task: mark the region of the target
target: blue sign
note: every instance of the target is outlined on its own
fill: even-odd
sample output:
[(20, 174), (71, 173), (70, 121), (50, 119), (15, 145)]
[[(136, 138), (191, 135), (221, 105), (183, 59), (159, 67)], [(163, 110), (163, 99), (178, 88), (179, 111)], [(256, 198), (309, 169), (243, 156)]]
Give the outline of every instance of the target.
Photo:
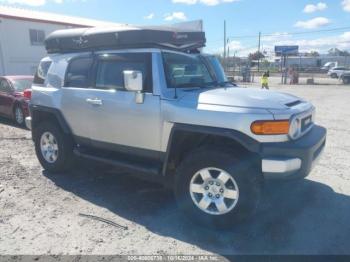
[(290, 56), (294, 55), (298, 55), (299, 51), (299, 46), (275, 46), (275, 52), (277, 56), (284, 56), (288, 55)]

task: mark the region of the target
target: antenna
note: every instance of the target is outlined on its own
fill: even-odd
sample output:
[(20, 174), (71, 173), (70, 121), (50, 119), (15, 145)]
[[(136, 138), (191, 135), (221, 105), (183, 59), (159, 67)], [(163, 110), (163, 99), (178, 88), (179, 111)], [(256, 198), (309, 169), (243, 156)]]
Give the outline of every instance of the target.
[(176, 84), (174, 90), (175, 92), (174, 99), (177, 99), (178, 97), (177, 92), (177, 88)]

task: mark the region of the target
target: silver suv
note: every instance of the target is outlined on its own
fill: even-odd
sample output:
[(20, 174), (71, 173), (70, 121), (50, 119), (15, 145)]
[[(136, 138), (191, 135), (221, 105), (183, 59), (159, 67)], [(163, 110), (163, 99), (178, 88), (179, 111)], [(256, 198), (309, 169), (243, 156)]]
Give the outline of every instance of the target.
[(73, 168), (75, 156), (123, 168), (132, 174), (156, 181), (174, 190), (179, 207), (189, 216), (201, 223), (217, 226), (226, 226), (242, 220), (253, 213), (258, 204), (264, 178), (294, 178), (307, 176), (324, 149), (326, 140), (326, 129), (315, 124), (315, 108), (308, 102), (288, 94), (238, 87), (228, 82), (218, 60), (213, 56), (187, 53), (168, 48), (124, 48), (119, 49), (53, 53), (42, 60), (35, 78), (30, 109), (32, 118), (25, 119), (31, 127), (37, 156), (43, 167), (50, 172), (62, 172)]

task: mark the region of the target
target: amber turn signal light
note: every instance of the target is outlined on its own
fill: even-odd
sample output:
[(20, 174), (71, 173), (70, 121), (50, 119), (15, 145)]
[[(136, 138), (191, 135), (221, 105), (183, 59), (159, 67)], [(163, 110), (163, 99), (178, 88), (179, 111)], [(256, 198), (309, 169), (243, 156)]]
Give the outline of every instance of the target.
[(280, 120), (278, 121), (258, 121), (254, 122), (251, 126), (251, 130), (254, 134), (259, 135), (278, 135), (287, 134), (289, 133), (290, 123), (289, 125), (289, 120)]

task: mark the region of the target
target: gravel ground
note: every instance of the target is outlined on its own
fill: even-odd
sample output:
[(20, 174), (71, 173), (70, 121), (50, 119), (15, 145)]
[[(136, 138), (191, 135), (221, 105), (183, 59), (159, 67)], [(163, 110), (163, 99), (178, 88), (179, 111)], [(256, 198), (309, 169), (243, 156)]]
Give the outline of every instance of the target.
[[(269, 182), (265, 188), (261, 206), (253, 219), (228, 231), (213, 231), (192, 225), (178, 213), (172, 194), (158, 186), (135, 179), (120, 172), (108, 173), (91, 168), (84, 168), (68, 174), (54, 175), (44, 172), (36, 159), (30, 132), (15, 127), (5, 120), (0, 120), (0, 253), (9, 255), (24, 254), (36, 255), (43, 254), (97, 254), (101, 255), (120, 254), (158, 255), (169, 254), (217, 254), (221, 255), (238, 254), (350, 254), (350, 97), (350, 87), (340, 86), (309, 86), (281, 87), (274, 83), (272, 89), (293, 93), (312, 101), (318, 110), (318, 122), (328, 128), (328, 142), (326, 150), (319, 164), (307, 179), (299, 181)], [(108, 219), (128, 228), (127, 230), (80, 216), (79, 213), (93, 215)]]

